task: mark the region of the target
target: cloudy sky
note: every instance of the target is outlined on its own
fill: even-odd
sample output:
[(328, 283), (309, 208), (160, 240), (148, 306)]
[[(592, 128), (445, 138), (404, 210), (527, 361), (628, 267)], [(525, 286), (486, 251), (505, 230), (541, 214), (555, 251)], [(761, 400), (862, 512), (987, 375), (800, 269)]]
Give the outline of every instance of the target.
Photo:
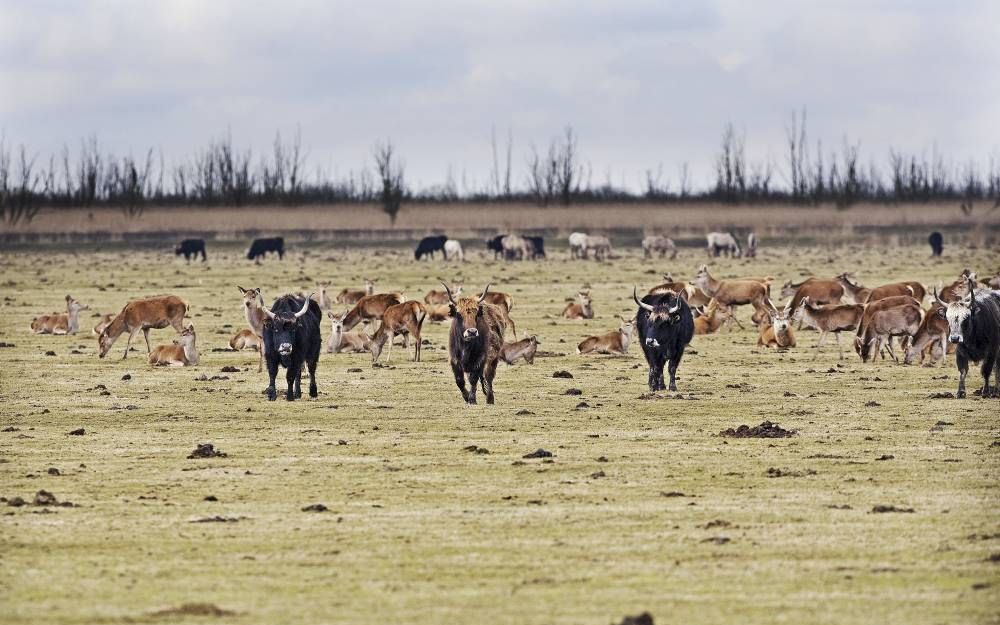
[(706, 181), (723, 126), (730, 121), (745, 132), (750, 156), (784, 162), (783, 133), (791, 110), (807, 107), (811, 136), (837, 146), (845, 135), (862, 142), (862, 155), (884, 161), (889, 145), (912, 151), (937, 149), (956, 161), (1000, 155), (1000, 3), (992, 1), (888, 0), (688, 1), (512, 0), (496, 1), (314, 1), (138, 0), (114, 1), (0, 0), (0, 127), (8, 143), (23, 143), (44, 156), (93, 133), (109, 152), (143, 154), (148, 147), (161, 148), (169, 159), (182, 159), (229, 129), (236, 144), (266, 150), (277, 131), (289, 136), (299, 127), (312, 164), (341, 175), (370, 161), (373, 142), (389, 137), (405, 158), (409, 180), (421, 185), (442, 182), (450, 166), (456, 177), (484, 182), (490, 168), (490, 131), (513, 134), (515, 171), (521, 179), (530, 146), (546, 144), (569, 123), (578, 131), (580, 151), (601, 183), (609, 170), (615, 183), (637, 184), (646, 169), (662, 167), (674, 179), (680, 163), (689, 162), (698, 182)]

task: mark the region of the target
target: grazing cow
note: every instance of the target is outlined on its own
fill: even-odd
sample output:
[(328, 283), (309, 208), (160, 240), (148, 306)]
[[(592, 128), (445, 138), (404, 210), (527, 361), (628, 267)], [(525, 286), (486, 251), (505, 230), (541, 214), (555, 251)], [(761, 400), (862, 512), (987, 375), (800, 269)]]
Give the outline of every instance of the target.
[(387, 364), (391, 361), (391, 355), (392, 339), (398, 335), (403, 335), (404, 349), (408, 347), (408, 336), (412, 336), (415, 342), (414, 362), (420, 362), (421, 344), (421, 328), (426, 315), (426, 310), (423, 304), (416, 301), (408, 301), (403, 303), (391, 306), (385, 310), (380, 326), (371, 339), (370, 347), (373, 365), (377, 362), (384, 347), (388, 342), (389, 347), (387, 351)]
[(837, 343), (840, 360), (844, 358), (839, 336), (840, 332), (856, 330), (864, 312), (865, 308), (863, 304), (841, 304), (817, 305), (812, 302), (810, 296), (806, 295), (801, 299), (798, 307), (793, 307), (793, 315), (795, 319), (819, 331), (820, 335), (814, 355), (814, 359), (818, 356), (820, 348), (829, 332), (833, 332)]
[[(447, 304), (449, 301), (449, 297), (447, 292), (432, 289), (425, 295), (424, 302), (431, 305), (438, 305)], [(462, 292), (463, 286), (463, 282), (457, 282), (452, 285), (452, 295), (456, 297), (460, 296)]]
[(347, 314), (335, 315), (331, 310), (326, 313), (331, 321), (331, 334), (326, 349), (327, 353), (354, 353), (370, 351), (371, 339), (365, 331), (361, 329), (345, 332), (343, 326), (343, 321)]
[(343, 331), (349, 331), (362, 321), (369, 321), (380, 320), (388, 307), (405, 302), (402, 293), (394, 292), (392, 293), (381, 293), (362, 297), (355, 305), (343, 318)]
[(30, 328), (33, 333), (38, 334), (73, 335), (79, 331), (79, 313), (83, 310), (89, 310), (88, 306), (76, 300), (70, 295), (65, 295), (67, 313), (54, 313), (37, 317), (30, 323)]
[(642, 247), (644, 258), (651, 258), (655, 252), (662, 258), (669, 253), (671, 260), (676, 259), (677, 253), (677, 249), (673, 240), (668, 237), (660, 235), (646, 236), (642, 241)]
[(450, 239), (444, 243), (443, 250), (445, 260), (453, 260), (464, 261), (464, 253), (461, 245), (459, 241)]
[(941, 233), (937, 231), (930, 233), (928, 238), (928, 242), (932, 249), (932, 257), (941, 257), (943, 252), (943, 237)]
[(537, 347), (540, 342), (535, 335), (529, 335), (525, 334), (525, 338), (519, 341), (504, 343), (500, 351), (499, 358), (508, 365), (512, 365), (519, 359), (523, 358), (527, 364), (532, 365), (537, 349)]
[(745, 258), (756, 258), (757, 254), (758, 246), (759, 241), (755, 233), (749, 232), (747, 239), (747, 248), (744, 253)]
[(291, 401), (301, 397), (301, 380), (303, 364), (307, 365), (310, 377), (309, 396), (314, 398), (318, 396), (316, 372), (322, 342), (320, 327), (322, 312), (312, 297), (302, 298), (291, 295), (284, 295), (275, 300), (272, 307), (263, 309), (268, 318), (264, 323), (263, 333), (264, 350), (267, 361), (269, 384), (265, 392), (271, 402), (277, 399), (275, 380), (280, 366), (286, 367), (286, 400)]
[[(862, 304), (867, 301), (871, 293), (872, 289), (863, 286), (851, 280), (851, 274), (845, 273), (841, 274), (834, 279), (841, 288), (842, 298), (848, 304)], [(842, 299), (838, 296), (837, 301), (821, 301), (825, 299), (819, 296), (823, 294), (819, 292), (814, 294), (808, 293), (815, 304), (833, 304)], [(833, 295), (837, 291), (831, 290), (829, 295)]]
[(717, 257), (721, 254), (734, 258), (741, 257), (741, 249), (734, 235), (728, 232), (711, 232), (706, 235), (707, 245), (707, 252), (710, 257)]
[(913, 337), (917, 333), (923, 317), (923, 311), (918, 300), (907, 296), (891, 296), (866, 305), (855, 338), (855, 350), (864, 362), (874, 362), (885, 347), (894, 361), (899, 362), (893, 350), (891, 339), (897, 336)]
[(606, 334), (588, 337), (578, 345), (577, 354), (599, 353), (604, 354), (627, 354), (634, 329), (634, 321), (620, 316), (622, 322), (618, 330)]
[(907, 346), (904, 358), (904, 364), (913, 364), (918, 358), (922, 363), (925, 357), (929, 359), (928, 364), (932, 365), (940, 359), (942, 366), (946, 366), (946, 357), (948, 350), (949, 325), (946, 317), (947, 303), (942, 300), (935, 290), (930, 309), (925, 312), (924, 317), (911, 343)]
[(752, 305), (760, 319), (774, 309), (768, 297), (769, 287), (763, 282), (751, 279), (735, 280), (718, 280), (711, 276), (706, 265), (702, 265), (699, 269), (694, 282), (707, 295), (716, 299), (721, 306), (731, 307), (748, 304)]
[(375, 282), (369, 279), (365, 279), (365, 286), (364, 290), (344, 288), (335, 299), (335, 302), (339, 304), (354, 305), (363, 297), (374, 294)]
[(592, 299), (589, 290), (577, 292), (578, 302), (574, 302), (567, 304), (561, 314), (562, 317), (569, 319), (593, 319), (594, 315), (592, 304)]
[(199, 355), (196, 345), (196, 334), (193, 324), (189, 324), (172, 344), (158, 345), (149, 352), (147, 359), (149, 364), (156, 366), (197, 366), (199, 362)]
[(188, 309), (187, 303), (179, 297), (167, 295), (129, 301), (98, 337), (99, 349), (99, 357), (104, 358), (118, 337), (125, 332), (129, 333), (123, 359), (127, 358), (128, 351), (136, 334), (142, 330), (147, 347), (147, 353), (152, 350), (149, 340), (149, 329), (165, 329), (168, 325), (173, 327), (178, 334), (184, 331), (183, 319)]
[(602, 235), (587, 235), (583, 248), (583, 258), (588, 258), (592, 252), (595, 260), (603, 260), (608, 258), (612, 252), (612, 246), (609, 238)]
[[(970, 362), (982, 362), (981, 371), (984, 381), (981, 397), (1000, 397), (1000, 346), (1000, 290), (976, 290), (974, 283), (970, 280), (968, 296), (961, 301), (947, 304), (945, 315), (949, 325), (949, 341), (956, 346), (956, 363), (960, 375), (959, 386), (955, 397), (962, 398), (966, 397), (965, 381), (967, 376)], [(995, 384), (990, 386), (990, 374), (995, 372)], [(944, 302), (937, 300), (938, 305), (944, 306)]]
[(185, 239), (178, 244), (175, 248), (175, 256), (183, 255), (188, 263), (193, 256), (196, 260), (199, 253), (204, 263), (207, 259), (205, 243), (203, 239)]
[(585, 248), (588, 234), (580, 232), (574, 232), (569, 235), (568, 240), (571, 257), (571, 259), (575, 259), (584, 258)]
[(485, 241), (487, 249), (494, 252), (494, 261), (504, 253), (503, 241), (508, 235), (497, 235)]
[(640, 344), (649, 366), (648, 384), (651, 391), (666, 390), (663, 368), (667, 364), (670, 379), (669, 390), (676, 391), (676, 373), (685, 349), (693, 337), (694, 325), (691, 310), (683, 299), (671, 293), (646, 295), (640, 301), (634, 288), (632, 297), (639, 307), (636, 316), (636, 324), (638, 328)]
[(260, 263), (260, 259), (265, 258), (267, 253), (272, 252), (277, 253), (279, 260), (283, 259), (285, 251), (284, 245), (284, 241), (282, 237), (276, 237), (272, 238), (258, 238), (253, 241), (247, 253), (247, 259)]
[[(488, 284), (479, 300), (464, 296), (457, 301), (450, 299), (450, 312), (453, 319), (449, 336), (449, 355), (451, 367), (457, 384), (467, 404), (476, 404), (476, 386), (480, 383), (489, 405), (494, 403), (493, 382), (498, 364), (505, 328), (503, 314), (499, 308), (484, 301), (489, 289)], [(466, 377), (471, 388), (466, 390)]]
[(110, 313), (100, 316), (100, 320), (93, 329), (93, 335), (100, 335), (103, 330), (109, 325), (114, 318), (116, 314)]
[(443, 235), (425, 237), (420, 240), (414, 253), (415, 260), (420, 260), (425, 256), (429, 257), (433, 259), (435, 251), (444, 253), (444, 247), (449, 237)]
[(540, 258), (546, 258), (546, 255), (544, 245), (544, 237), (540, 236), (525, 236), (523, 237), (527, 244), (529, 255), (532, 260), (536, 260)]
[(237, 286), (243, 297), (243, 310), (249, 329), (253, 331), (256, 336), (259, 356), (258, 363), (258, 374), (263, 370), (263, 365), (265, 353), (265, 344), (263, 340), (263, 328), (265, 320), (268, 317), (264, 311), (264, 302), (259, 288), (245, 289), (237, 285)]
[(529, 258), (530, 252), (528, 243), (526, 239), (519, 235), (515, 235), (511, 234), (506, 236), (502, 240), (503, 256), (505, 260), (525, 260)]
[(257, 334), (251, 329), (245, 328), (234, 334), (229, 343), (232, 350), (239, 351), (248, 349), (252, 349), (259, 352), (261, 345), (261, 340)]
[(784, 310), (770, 312), (768, 323), (762, 323), (759, 331), (758, 346), (767, 347), (775, 347), (781, 350), (796, 346), (795, 336), (790, 317), (792, 310), (789, 303)]

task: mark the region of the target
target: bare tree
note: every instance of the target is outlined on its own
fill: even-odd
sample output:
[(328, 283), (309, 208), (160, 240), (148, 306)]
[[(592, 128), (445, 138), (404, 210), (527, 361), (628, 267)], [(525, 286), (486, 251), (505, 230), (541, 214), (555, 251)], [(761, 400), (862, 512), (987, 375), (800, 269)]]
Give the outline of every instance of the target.
[(375, 144), (373, 152), (377, 170), (381, 184), (380, 198), (383, 211), (389, 216), (391, 224), (395, 224), (405, 194), (404, 177), (404, 165), (394, 154), (394, 148), (390, 140)]
[(11, 227), (21, 222), (30, 222), (40, 210), (37, 194), (37, 190), (41, 180), (34, 172), (35, 157), (28, 158), (25, 146), (21, 145), (18, 150), (18, 171), (12, 171), (12, 159), (4, 137), (0, 136), (0, 214), (4, 223)]

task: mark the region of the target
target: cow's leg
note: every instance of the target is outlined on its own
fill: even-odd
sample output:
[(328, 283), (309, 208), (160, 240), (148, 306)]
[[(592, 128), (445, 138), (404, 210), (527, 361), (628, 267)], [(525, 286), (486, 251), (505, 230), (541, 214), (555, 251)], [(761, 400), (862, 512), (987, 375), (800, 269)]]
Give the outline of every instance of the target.
[(650, 391), (655, 392), (658, 388), (658, 379), (657, 368), (655, 362), (649, 364), (648, 384)]
[(269, 400), (274, 402), (276, 399), (276, 391), (275, 384), (278, 368), (278, 363), (277, 359), (269, 359), (267, 363), (269, 382), (269, 384), (265, 391)]
[(295, 385), (298, 373), (296, 364), (293, 361), (288, 367), (286, 371), (286, 381), (287, 385), (286, 390), (286, 401), (294, 401), (295, 397)]
[(464, 373), (459, 363), (453, 361), (451, 364), (456, 383), (462, 394), (464, 400), (468, 403), (468, 393), (466, 389)]
[(981, 397), (988, 398), (992, 396), (993, 390), (990, 384), (990, 377), (993, 370), (996, 357), (995, 353), (986, 355), (981, 366), (981, 373), (984, 380), (981, 392)]
[(968, 373), (969, 364), (969, 360), (967, 356), (961, 353), (961, 349), (956, 351), (956, 363), (960, 376), (958, 389), (956, 395), (957, 398), (965, 398), (966, 396), (965, 380)]
[(493, 382), (498, 364), (498, 360), (494, 360), (486, 364), (484, 374), (482, 378), (483, 390), (486, 395), (487, 404), (494, 404)]
[(669, 388), (670, 391), (677, 391), (676, 380), (676, 372), (680, 362), (682, 355), (679, 354), (670, 359), (669, 364), (669, 379), (670, 377)]
[(147, 348), (147, 354), (151, 353), (151, 345), (149, 339), (149, 328), (144, 327), (142, 330)]
[(476, 404), (477, 402), (476, 398), (477, 386), (482, 375), (482, 370), (469, 372), (468, 376), (469, 386), (469, 392), (466, 400), (468, 404)]
[(308, 361), (308, 369), (310, 378), (309, 395), (312, 399), (318, 397), (318, 390), (316, 380), (316, 370), (318, 363), (318, 356)]
[(138, 327), (129, 333), (129, 336), (126, 344), (125, 351), (123, 356), (123, 360), (127, 358), (128, 353), (130, 349), (131, 343), (134, 339), (135, 336), (138, 331)]

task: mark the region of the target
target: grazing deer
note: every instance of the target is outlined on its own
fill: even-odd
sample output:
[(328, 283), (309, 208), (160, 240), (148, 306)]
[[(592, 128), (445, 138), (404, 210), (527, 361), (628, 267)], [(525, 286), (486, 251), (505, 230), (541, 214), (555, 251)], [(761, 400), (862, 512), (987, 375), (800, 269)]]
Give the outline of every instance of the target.
[(231, 348), (236, 351), (251, 349), (255, 351), (259, 351), (262, 344), (261, 339), (248, 327), (237, 332), (230, 340), (229, 344)]
[(947, 366), (946, 359), (949, 346), (948, 342), (949, 324), (946, 315), (948, 302), (944, 301), (935, 290), (930, 309), (925, 312), (924, 317), (911, 343), (906, 350), (904, 358), (904, 364), (911, 364), (918, 359), (922, 362), (927, 357), (929, 365), (933, 365), (939, 358), (942, 366)]
[(525, 332), (525, 338), (518, 341), (505, 343), (501, 348), (499, 358), (508, 365), (512, 365), (519, 359), (523, 358), (527, 364), (532, 365), (537, 349), (537, 347), (540, 342), (535, 335), (528, 335)]
[[(774, 308), (768, 297), (769, 286), (763, 282), (751, 279), (735, 280), (717, 280), (711, 276), (706, 265), (702, 265), (698, 271), (694, 282), (707, 295), (717, 300), (720, 306), (732, 308), (736, 306), (750, 304), (758, 315), (768, 314)], [(735, 313), (732, 318), (736, 320)]]
[(482, 293), (478, 296), (484, 303), (496, 306), (500, 311), (506, 326), (510, 327), (513, 334), (516, 336), (516, 327), (510, 315), (513, 305), (513, 299), (511, 295), (500, 291)]
[(354, 330), (346, 333), (343, 327), (343, 321), (347, 314), (346, 310), (342, 315), (336, 315), (330, 310), (327, 314), (331, 321), (331, 333), (326, 349), (327, 353), (354, 353), (370, 351), (371, 339), (363, 329)]
[(404, 349), (408, 348), (407, 335), (412, 336), (415, 342), (414, 362), (420, 362), (421, 344), (421, 328), (427, 313), (422, 303), (414, 301), (409, 301), (388, 307), (382, 317), (382, 322), (376, 333), (372, 337), (370, 346), (373, 365), (377, 362), (384, 347), (388, 342), (387, 359), (387, 365), (391, 359), (392, 338), (397, 335), (402, 335), (404, 339)]
[(830, 304), (821, 306), (814, 304), (809, 296), (805, 296), (800, 300), (799, 307), (794, 310), (794, 318), (802, 323), (819, 331), (820, 335), (814, 355), (814, 359), (819, 356), (819, 351), (828, 333), (833, 332), (837, 343), (840, 360), (844, 358), (841, 344), (839, 338), (840, 332), (856, 330), (862, 318), (865, 308), (863, 304)]
[(263, 372), (263, 363), (265, 354), (265, 350), (263, 338), (263, 328), (267, 315), (264, 309), (264, 302), (259, 288), (245, 289), (239, 286), (237, 286), (243, 296), (243, 306), (244, 312), (249, 328), (255, 335), (257, 340), (259, 356), (258, 373)]
[(102, 332), (98, 337), (100, 350), (99, 357), (104, 358), (118, 337), (125, 332), (129, 333), (128, 339), (123, 357), (125, 359), (136, 334), (142, 330), (147, 347), (147, 353), (152, 351), (149, 341), (149, 330), (166, 328), (171, 325), (178, 334), (184, 331), (183, 320), (188, 308), (188, 304), (178, 297), (167, 295), (130, 301)]
[(569, 319), (593, 319), (594, 315), (592, 304), (592, 299), (589, 290), (577, 292), (578, 302), (571, 303), (567, 304), (561, 314), (562, 317)]
[[(424, 302), (430, 305), (446, 305), (449, 301), (447, 292), (432, 289), (425, 295)], [(458, 297), (462, 294), (463, 284), (462, 282), (458, 282), (452, 285), (452, 293), (454, 297)]]
[(362, 298), (374, 294), (375, 282), (369, 279), (365, 279), (365, 289), (359, 290), (344, 288), (338, 295), (335, 300), (337, 304), (354, 305)]
[(196, 336), (193, 324), (189, 324), (172, 344), (159, 345), (152, 349), (148, 355), (148, 364), (156, 366), (195, 366), (199, 364), (199, 356), (196, 345)]
[(865, 363), (870, 360), (874, 363), (877, 355), (881, 353), (884, 346), (894, 361), (899, 362), (892, 348), (891, 337), (900, 336), (913, 337), (919, 328), (924, 313), (918, 300), (908, 295), (887, 297), (870, 303), (866, 306), (855, 337), (855, 349)]
[(796, 346), (795, 336), (790, 317), (791, 309), (790, 302), (782, 312), (775, 310), (769, 314), (769, 323), (761, 325), (757, 346), (770, 347), (776, 347), (780, 349), (785, 349)]
[(67, 308), (67, 313), (56, 313), (36, 317), (30, 324), (31, 331), (36, 334), (54, 334), (58, 335), (77, 334), (79, 327), (79, 312), (90, 308), (76, 300), (70, 295), (66, 295), (65, 299)]
[(614, 353), (621, 354), (627, 354), (634, 328), (634, 321), (620, 316), (622, 322), (618, 330), (606, 334), (588, 337), (578, 345), (577, 354), (597, 353), (608, 354)]
[(398, 292), (384, 293), (363, 296), (343, 318), (343, 328), (345, 332), (350, 330), (363, 321), (381, 320), (385, 311), (391, 306), (403, 303), (404, 299), (403, 294)]

